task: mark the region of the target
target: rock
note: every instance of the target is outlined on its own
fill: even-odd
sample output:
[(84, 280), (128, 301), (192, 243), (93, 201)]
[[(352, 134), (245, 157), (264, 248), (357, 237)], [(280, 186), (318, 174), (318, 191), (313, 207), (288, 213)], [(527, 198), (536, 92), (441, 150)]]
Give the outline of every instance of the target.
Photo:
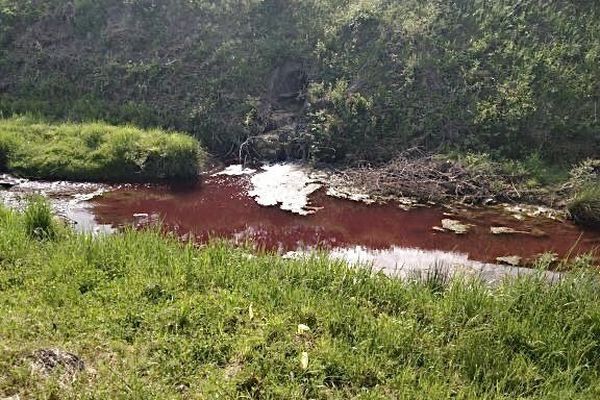
[(444, 230), (453, 232), (458, 235), (466, 234), (470, 229), (471, 227), (470, 225), (461, 223), (460, 221), (449, 219), (443, 219), (442, 222), (442, 226)]
[(447, 231), (443, 228), (438, 226), (434, 226), (433, 228), (432, 226), (432, 230), (438, 232), (445, 232)]
[(518, 256), (506, 256), (502, 257), (497, 257), (496, 260), (498, 263), (517, 267), (517, 266), (521, 265), (522, 259), (522, 257)]
[(4, 189), (9, 189), (16, 185), (15, 183), (7, 181), (1, 180), (0, 181), (0, 187)]
[(491, 233), (495, 235), (514, 234), (520, 234), (527, 235), (535, 237), (543, 237), (547, 235), (545, 232), (537, 228), (534, 228), (530, 231), (524, 231), (518, 230), (508, 227), (491, 227), (490, 229)]
[(519, 231), (509, 227), (490, 227), (490, 229), (491, 233), (495, 235), (512, 234), (522, 233), (526, 233), (528, 232)]
[(5, 189), (9, 189), (13, 187), (18, 185), (24, 181), (22, 180), (14, 177), (10, 175), (5, 174), (1, 174), (0, 177), (0, 187)]
[(525, 218), (545, 218), (553, 220), (562, 220), (564, 217), (563, 213), (557, 210), (547, 207), (543, 206), (525, 205), (504, 205), (504, 209), (512, 215), (517, 219), (521, 220)]
[(257, 159), (270, 160), (280, 160), (283, 149), (282, 151), (282, 143), (280, 140), (280, 135), (273, 132), (268, 134), (264, 134), (253, 138), (251, 143), (252, 149), (252, 153)]

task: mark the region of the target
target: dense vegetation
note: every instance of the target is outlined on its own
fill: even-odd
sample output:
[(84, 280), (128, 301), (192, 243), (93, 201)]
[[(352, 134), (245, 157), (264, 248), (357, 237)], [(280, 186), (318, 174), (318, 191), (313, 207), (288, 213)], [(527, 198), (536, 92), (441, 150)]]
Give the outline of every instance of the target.
[[(437, 276), (420, 283), (399, 281), (361, 269), (354, 269), (320, 258), (292, 261), (269, 255), (251, 256), (242, 249), (216, 244), (201, 248), (183, 244), (156, 231), (130, 232), (94, 238), (75, 234), (48, 218), (48, 209), (38, 199), (23, 215), (2, 209), (0, 213), (0, 344), (0, 396), (19, 394), (26, 398), (103, 398), (118, 399), (183, 398), (387, 399), (391, 398), (526, 399), (597, 399), (600, 394), (600, 294), (597, 272), (575, 272), (560, 283), (549, 285), (535, 278), (523, 278), (491, 288), (470, 281), (447, 281)], [(62, 348), (82, 357), (87, 370), (76, 374), (59, 366), (47, 376), (30, 371), (36, 349)]]
[(419, 145), (432, 149), (452, 147), (518, 158), (534, 152), (551, 161), (574, 161), (600, 153), (600, 122), (598, 117), (600, 92), (600, 5), (597, 1), (483, 0), (429, 1), (351, 0), (169, 0), (157, 2), (150, 0), (0, 0), (0, 109), (6, 114), (34, 111), (56, 118), (105, 120), (115, 123), (129, 122), (190, 132), (203, 140), (214, 152), (237, 154), (237, 146), (247, 138), (273, 132), (277, 141), (288, 141), (287, 152), (320, 160), (386, 160), (402, 148)]
[(3, 169), (24, 176), (34, 178), (109, 181), (148, 181), (165, 179), (176, 180), (193, 180), (198, 177), (200, 162), (204, 156), (196, 139), (180, 133), (169, 133), (157, 129), (143, 130), (129, 126), (113, 126), (102, 123), (72, 123), (50, 124), (27, 117), (0, 119), (0, 159)]
[(600, 229), (600, 183), (595, 183), (584, 187), (579, 190), (569, 204), (568, 207), (570, 213), (576, 221), (582, 225), (588, 226), (594, 228)]

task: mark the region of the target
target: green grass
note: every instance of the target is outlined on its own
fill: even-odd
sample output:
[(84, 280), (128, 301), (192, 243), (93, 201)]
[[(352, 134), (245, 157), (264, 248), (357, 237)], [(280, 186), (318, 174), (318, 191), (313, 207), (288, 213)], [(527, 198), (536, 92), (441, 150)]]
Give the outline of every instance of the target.
[(29, 117), (15, 117), (7, 119), (0, 119), (0, 167), (27, 177), (42, 179), (58, 179), (104, 181), (192, 180), (197, 178), (200, 163), (204, 156), (199, 144), (196, 140), (184, 134), (167, 132), (156, 129), (152, 130), (143, 130), (130, 126), (114, 126), (102, 123), (71, 123), (51, 124)]
[[(493, 288), (466, 281), (452, 281), (434, 285), (404, 282), (318, 258), (293, 261), (270, 255), (251, 256), (243, 249), (216, 243), (199, 249), (153, 231), (123, 233), (95, 238), (68, 233), (41, 242), (29, 236), (25, 216), (0, 209), (0, 398), (17, 394), (26, 399), (173, 399), (177, 398), (222, 399), (244, 398), (281, 399), (595, 399), (600, 397), (600, 291), (596, 272), (579, 272), (552, 286), (535, 279), (522, 279)], [(66, 382), (60, 370), (46, 378), (30, 371), (30, 356), (36, 349), (56, 347), (78, 354), (89, 368), (72, 382)], [(308, 366), (302, 368), (303, 353), (308, 354)], [(308, 325), (310, 331), (298, 330), (298, 324)]]
[(569, 203), (568, 208), (575, 221), (582, 225), (600, 229), (600, 184), (589, 184), (580, 189), (576, 194), (573, 200)]
[(54, 218), (51, 207), (45, 199), (41, 197), (33, 197), (29, 202), (23, 214), (25, 230), (29, 237), (41, 240), (54, 239), (57, 234), (57, 223)]

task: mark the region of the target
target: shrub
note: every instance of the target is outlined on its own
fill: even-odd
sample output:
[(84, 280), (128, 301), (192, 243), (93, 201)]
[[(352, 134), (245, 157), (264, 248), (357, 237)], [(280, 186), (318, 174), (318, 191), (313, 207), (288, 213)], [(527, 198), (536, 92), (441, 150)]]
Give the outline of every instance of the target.
[(581, 189), (570, 203), (568, 207), (570, 213), (576, 222), (582, 225), (598, 229), (600, 229), (600, 184), (596, 183), (597, 184), (589, 184)]
[(27, 235), (35, 239), (42, 240), (50, 240), (55, 238), (57, 234), (57, 227), (54, 219), (52, 210), (50, 205), (46, 199), (40, 196), (37, 196), (30, 199), (24, 213), (24, 224)]

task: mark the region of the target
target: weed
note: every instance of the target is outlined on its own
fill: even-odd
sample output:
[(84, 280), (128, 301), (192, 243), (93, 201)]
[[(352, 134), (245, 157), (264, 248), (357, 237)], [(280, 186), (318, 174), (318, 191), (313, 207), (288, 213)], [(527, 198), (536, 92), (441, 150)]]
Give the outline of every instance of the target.
[(29, 237), (41, 240), (50, 240), (55, 238), (57, 234), (57, 225), (53, 215), (52, 209), (48, 201), (44, 198), (40, 196), (35, 196), (29, 199), (28, 203), (23, 215), (25, 231)]

